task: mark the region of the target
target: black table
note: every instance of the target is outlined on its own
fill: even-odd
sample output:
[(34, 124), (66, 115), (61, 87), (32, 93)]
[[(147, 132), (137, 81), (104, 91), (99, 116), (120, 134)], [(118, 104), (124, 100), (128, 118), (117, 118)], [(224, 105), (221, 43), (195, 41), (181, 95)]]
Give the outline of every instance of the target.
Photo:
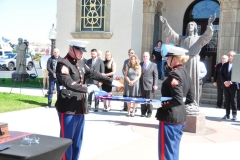
[[(32, 144), (30, 145), (32, 146), (20, 145), (23, 139), (24, 138), (21, 138), (3, 143), (1, 144), (12, 145), (10, 148), (2, 151), (0, 151), (0, 160), (60, 160), (68, 147), (72, 144), (72, 140), (70, 139), (54, 137), (42, 135), (38, 135), (36, 134), (35, 136), (40, 138), (39, 140), (39, 144)], [(33, 138), (33, 134), (28, 137)]]

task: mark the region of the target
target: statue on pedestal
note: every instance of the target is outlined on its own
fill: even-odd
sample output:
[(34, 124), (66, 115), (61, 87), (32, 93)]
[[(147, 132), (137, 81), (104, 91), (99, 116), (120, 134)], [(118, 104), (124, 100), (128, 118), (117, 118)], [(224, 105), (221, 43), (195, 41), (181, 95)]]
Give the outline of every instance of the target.
[(163, 30), (168, 37), (170, 37), (172, 42), (179, 46), (188, 50), (189, 59), (186, 63), (185, 66), (192, 80), (193, 89), (194, 89), (195, 96), (194, 101), (195, 99), (196, 104), (190, 105), (186, 108), (188, 114), (198, 114), (199, 110), (198, 111), (198, 106), (199, 102), (198, 101), (200, 96), (199, 93), (199, 68), (197, 56), (200, 52), (203, 46), (207, 44), (211, 39), (213, 35), (213, 24), (211, 24), (215, 21), (216, 15), (215, 13), (214, 16), (210, 16), (208, 20), (208, 25), (206, 30), (203, 35), (199, 36), (197, 32), (197, 25), (196, 23), (192, 21), (188, 23), (187, 30), (186, 29), (187, 32), (185, 36), (182, 36), (176, 33), (170, 26), (167, 21), (164, 17), (160, 16), (160, 19), (163, 25)]
[(18, 44), (16, 48), (17, 55), (16, 64), (16, 71), (20, 73), (26, 73), (26, 46), (23, 42), (23, 39), (22, 38), (18, 38)]
[(16, 62), (16, 72), (13, 72), (12, 75), (12, 79), (14, 82), (18, 81), (22, 82), (24, 81), (28, 81), (29, 79), (29, 75), (26, 70), (26, 49), (27, 47), (25, 43), (24, 43), (22, 38), (18, 38), (18, 44), (16, 48), (17, 55)]

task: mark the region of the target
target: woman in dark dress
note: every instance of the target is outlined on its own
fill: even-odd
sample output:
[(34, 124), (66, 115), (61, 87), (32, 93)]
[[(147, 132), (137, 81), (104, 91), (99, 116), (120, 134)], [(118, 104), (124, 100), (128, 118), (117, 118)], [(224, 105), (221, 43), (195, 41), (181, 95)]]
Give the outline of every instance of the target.
[[(105, 67), (105, 75), (112, 78), (116, 71), (116, 64), (113, 60), (113, 59), (112, 55), (110, 51), (106, 51), (105, 55), (105, 59), (104, 63)], [(111, 109), (110, 101), (111, 103), (111, 101), (107, 100), (103, 100), (104, 104), (104, 111), (110, 111)], [(107, 92), (110, 93), (112, 92), (112, 87), (111, 85), (107, 85), (103, 84), (102, 86), (102, 90)], [(108, 101), (108, 105), (107, 106), (107, 101)]]
[[(158, 150), (159, 160), (178, 160), (179, 154), (179, 147), (182, 135), (182, 131), (185, 125), (186, 119), (186, 113), (185, 104), (189, 104), (194, 102), (194, 94), (192, 89), (191, 80), (189, 75), (183, 65), (189, 58), (189, 56), (185, 54), (189, 51), (182, 48), (168, 45), (166, 46), (168, 53), (166, 56), (167, 58), (167, 63), (172, 69), (167, 78), (162, 84), (161, 92), (162, 94), (162, 107), (158, 108), (156, 116), (157, 120), (159, 120)], [(163, 101), (163, 97), (171, 97), (167, 100)]]
[[(163, 41), (159, 40), (158, 39), (157, 46), (153, 48), (152, 55), (154, 61), (157, 65), (158, 73), (158, 79), (161, 79), (161, 74), (162, 60), (161, 47), (162, 49), (162, 42)], [(163, 76), (162, 78), (164, 78)]]

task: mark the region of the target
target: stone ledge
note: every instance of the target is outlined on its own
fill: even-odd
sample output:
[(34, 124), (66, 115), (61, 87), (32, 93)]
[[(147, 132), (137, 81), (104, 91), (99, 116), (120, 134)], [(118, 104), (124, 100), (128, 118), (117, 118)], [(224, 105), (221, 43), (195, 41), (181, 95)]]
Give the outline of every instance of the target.
[(71, 34), (73, 38), (78, 39), (110, 39), (112, 37), (113, 33), (111, 32), (100, 32), (94, 31), (96, 32), (73, 32), (69, 33)]
[(186, 125), (183, 130), (187, 132), (196, 133), (197, 133), (201, 131), (205, 128), (205, 114), (201, 113), (197, 114), (199, 115), (187, 115), (186, 120)]

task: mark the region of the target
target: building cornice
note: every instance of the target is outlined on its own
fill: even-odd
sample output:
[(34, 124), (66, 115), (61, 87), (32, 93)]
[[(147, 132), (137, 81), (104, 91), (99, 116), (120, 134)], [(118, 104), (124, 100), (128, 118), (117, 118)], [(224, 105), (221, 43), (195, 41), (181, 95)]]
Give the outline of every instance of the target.
[(218, 0), (220, 4), (220, 9), (223, 10), (238, 9), (240, 6), (240, 0)]

